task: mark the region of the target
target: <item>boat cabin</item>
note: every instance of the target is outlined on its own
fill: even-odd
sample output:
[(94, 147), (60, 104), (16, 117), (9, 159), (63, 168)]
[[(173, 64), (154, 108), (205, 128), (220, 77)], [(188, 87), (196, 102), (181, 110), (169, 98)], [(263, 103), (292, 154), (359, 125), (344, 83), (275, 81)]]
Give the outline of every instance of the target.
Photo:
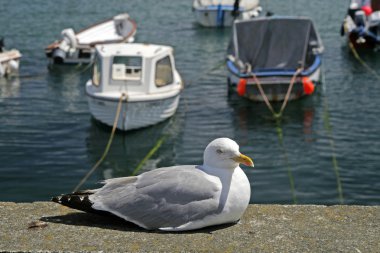
[(161, 93), (172, 89), (172, 85), (177, 85), (175, 76), (176, 74), (172, 47), (159, 45), (131, 43), (126, 44), (118, 44), (100, 45), (96, 47), (96, 58), (94, 64), (92, 82), (93, 88), (95, 93), (105, 93), (126, 92), (129, 96), (135, 94), (150, 94)]

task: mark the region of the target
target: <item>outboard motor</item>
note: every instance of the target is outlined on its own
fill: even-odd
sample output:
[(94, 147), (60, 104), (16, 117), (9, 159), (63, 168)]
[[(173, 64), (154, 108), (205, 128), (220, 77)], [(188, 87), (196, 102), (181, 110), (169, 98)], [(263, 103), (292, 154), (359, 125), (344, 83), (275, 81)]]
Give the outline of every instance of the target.
[(2, 37), (0, 37), (0, 53), (4, 51), (4, 38)]
[(127, 36), (131, 31), (132, 29), (131, 22), (129, 22), (129, 15), (126, 13), (115, 16), (114, 18), (113, 18), (115, 26), (116, 32), (119, 35), (123, 37)]
[(233, 9), (232, 13), (231, 13), (234, 18), (237, 18), (240, 14), (239, 7), (240, 9), (240, 0), (235, 0), (233, 7)]
[(357, 26), (360, 27), (362, 26), (363, 28), (366, 24), (366, 16), (364, 11), (357, 11), (356, 10), (355, 15), (354, 21)]
[(59, 64), (64, 62), (64, 60), (67, 56), (71, 56), (76, 50), (77, 45), (77, 41), (74, 30), (70, 28), (68, 29), (64, 29), (62, 32), (63, 39), (58, 48), (56, 48), (53, 52), (53, 53), (52, 57), (55, 63)]

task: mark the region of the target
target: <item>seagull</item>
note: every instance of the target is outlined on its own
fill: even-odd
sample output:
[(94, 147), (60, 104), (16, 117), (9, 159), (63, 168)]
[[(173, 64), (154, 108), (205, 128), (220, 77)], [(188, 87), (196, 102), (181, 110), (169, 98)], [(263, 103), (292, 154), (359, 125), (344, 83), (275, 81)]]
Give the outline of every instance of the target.
[(238, 143), (228, 138), (218, 138), (209, 143), (204, 152), (204, 160), (203, 165), (186, 165), (158, 168), (136, 176), (116, 178), (105, 180), (102, 188), (71, 193), (52, 198), (54, 202), (83, 211), (114, 215), (148, 230), (177, 231), (183, 231), (199, 229), (209, 226), (238, 222), (245, 211), (250, 201), (251, 189), (249, 180), (239, 165), (240, 163), (250, 167), (254, 166), (252, 159), (240, 153)]

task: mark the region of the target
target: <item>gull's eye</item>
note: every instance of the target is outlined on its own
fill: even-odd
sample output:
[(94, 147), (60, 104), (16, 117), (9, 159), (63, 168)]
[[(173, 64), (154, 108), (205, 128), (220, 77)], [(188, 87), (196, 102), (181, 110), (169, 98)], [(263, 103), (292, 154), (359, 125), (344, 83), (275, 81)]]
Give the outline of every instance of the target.
[(223, 152), (221, 149), (217, 149), (216, 152), (218, 154), (222, 154)]

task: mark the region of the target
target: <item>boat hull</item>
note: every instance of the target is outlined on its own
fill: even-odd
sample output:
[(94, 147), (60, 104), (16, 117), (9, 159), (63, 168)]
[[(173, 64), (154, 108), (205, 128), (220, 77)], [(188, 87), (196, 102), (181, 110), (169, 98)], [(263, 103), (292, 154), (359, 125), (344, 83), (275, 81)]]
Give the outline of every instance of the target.
[(210, 6), (206, 7), (193, 8), (194, 15), (197, 21), (201, 26), (208, 27), (228, 27), (232, 26), (233, 22), (236, 20), (246, 20), (258, 16), (262, 8), (258, 7), (252, 10), (241, 11), (238, 17), (234, 17), (232, 8), (226, 9), (217, 9), (219, 8)]
[[(265, 94), (269, 101), (277, 102), (285, 99), (289, 86), (291, 82), (292, 76), (267, 76), (263, 77), (257, 77), (262, 87)], [(242, 78), (230, 73), (228, 78), (229, 88), (229, 92), (237, 92), (237, 88), (238, 84), (241, 79), (246, 79), (246, 88), (244, 94), (239, 94), (243, 97), (255, 102), (264, 102), (264, 99), (262, 95), (254, 78), (250, 77), (246, 77)], [(295, 81), (289, 97), (289, 101), (299, 99), (302, 97), (309, 95), (305, 91), (303, 82), (302, 81), (302, 77), (297, 77)], [(315, 86), (321, 83), (321, 68), (319, 67), (312, 73), (308, 77), (312, 81)]]
[(355, 31), (351, 31), (348, 35), (348, 41), (356, 48), (354, 49), (363, 50), (374, 50), (379, 48), (380, 46), (380, 41), (378, 41), (371, 36), (365, 34), (363, 35), (359, 35), (359, 33)]
[[(156, 124), (173, 116), (177, 109), (180, 97), (180, 92), (174, 96), (157, 100), (143, 101), (123, 102), (117, 125), (117, 129), (125, 131), (141, 128)], [(95, 119), (109, 126), (113, 126), (115, 119), (119, 100), (118, 98), (112, 99), (93, 96), (88, 94), (88, 101), (90, 112)]]
[[(117, 15), (113, 18), (96, 24), (80, 31), (74, 34), (74, 30), (72, 35), (59, 41), (57, 41), (49, 45), (45, 49), (45, 54), (48, 59), (50, 64), (89, 64), (93, 62), (95, 57), (95, 46), (97, 45), (119, 43), (129, 43), (134, 41), (137, 28), (136, 23), (128, 17), (127, 21), (124, 25), (125, 29), (122, 34), (118, 33), (114, 19)], [(70, 38), (73, 42), (69, 45), (65, 45), (64, 42)], [(62, 33), (66, 30), (72, 30), (70, 29), (64, 29)], [(69, 35), (69, 32), (65, 33)], [(76, 44), (75, 46), (71, 44)]]
[[(362, 23), (356, 24), (352, 17), (349, 15), (347, 15), (342, 25), (341, 30), (341, 36), (346, 35), (348, 41), (355, 49), (360, 50), (373, 50), (377, 51), (380, 47), (380, 40), (378, 34), (379, 24), (372, 27), (370, 26), (370, 22), (365, 18)], [(376, 12), (375, 15), (376, 17)]]
[(0, 77), (6, 76), (10, 76), (18, 73), (19, 68), (20, 58), (22, 57), (21, 53), (17, 50), (13, 49), (8, 51), (2, 52), (0, 54)]

